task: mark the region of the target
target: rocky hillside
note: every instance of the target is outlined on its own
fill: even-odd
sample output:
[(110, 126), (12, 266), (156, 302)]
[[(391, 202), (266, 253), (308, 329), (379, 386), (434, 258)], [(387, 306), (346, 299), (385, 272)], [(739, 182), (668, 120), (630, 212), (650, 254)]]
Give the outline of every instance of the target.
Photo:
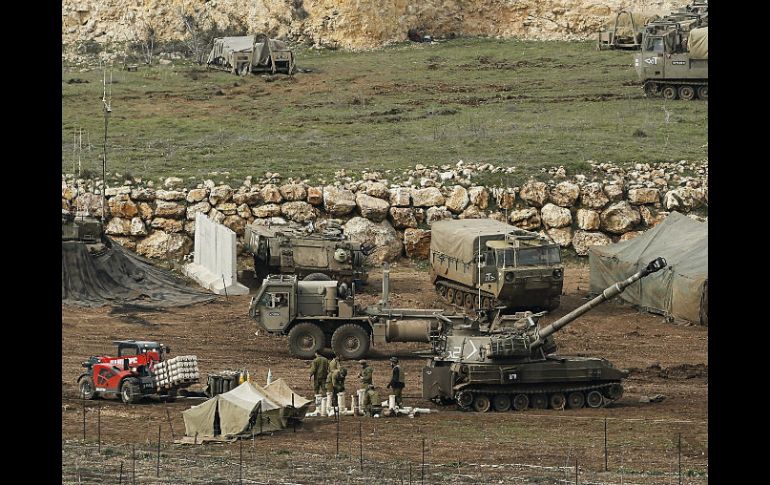
[(664, 14), (689, 2), (678, 0), (521, 0), (395, 0), (384, 2), (380, 0), (62, 0), (62, 28), (64, 44), (92, 40), (99, 43), (122, 42), (141, 38), (151, 27), (160, 41), (180, 40), (188, 36), (182, 16), (192, 16), (204, 30), (215, 25), (221, 29), (234, 29), (241, 32), (266, 32), (272, 36), (310, 45), (356, 49), (372, 48), (391, 42), (404, 41), (410, 27), (420, 29), (436, 38), (458, 36), (484, 36), (515, 37), (538, 40), (571, 40), (593, 38), (601, 25), (619, 9), (632, 8), (636, 11)]

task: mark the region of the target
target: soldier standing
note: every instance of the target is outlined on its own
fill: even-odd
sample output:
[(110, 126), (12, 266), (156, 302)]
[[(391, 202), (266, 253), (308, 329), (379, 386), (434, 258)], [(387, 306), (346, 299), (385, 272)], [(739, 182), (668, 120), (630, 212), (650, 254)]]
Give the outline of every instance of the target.
[(362, 369), (358, 375), (362, 383), (362, 389), (367, 389), (369, 385), (373, 384), (372, 378), (373, 372), (373, 367), (369, 366), (366, 360), (361, 360), (358, 362), (362, 365)]
[(363, 396), (363, 401), (362, 406), (364, 410), (365, 415), (371, 417), (376, 414), (380, 414), (382, 412), (382, 408), (380, 398), (378, 393), (375, 389), (375, 386), (372, 384), (367, 384), (366, 391)]
[(329, 373), (326, 384), (327, 388), (332, 394), (332, 401), (331, 405), (337, 407), (337, 393), (344, 392), (345, 388), (345, 379), (348, 371), (344, 368), (341, 368)]
[(339, 357), (335, 354), (333, 358), (329, 363), (329, 371), (330, 373), (340, 368), (340, 361)]
[(326, 392), (334, 392), (334, 385), (332, 375), (335, 371), (340, 369), (339, 357), (335, 355), (333, 359), (329, 362), (328, 367), (328, 376), (326, 382)]
[(314, 383), (314, 393), (317, 395), (323, 393), (325, 384), (329, 373), (329, 361), (317, 351), (315, 353), (315, 358), (312, 362), (310, 372), (310, 379), (312, 379)]
[(390, 358), (391, 365), (393, 372), (390, 382), (387, 387), (393, 389), (393, 393), (395, 396), (396, 405), (401, 408), (402, 404), (402, 391), (405, 386), (404, 374), (398, 363), (399, 362), (397, 357), (394, 356)]

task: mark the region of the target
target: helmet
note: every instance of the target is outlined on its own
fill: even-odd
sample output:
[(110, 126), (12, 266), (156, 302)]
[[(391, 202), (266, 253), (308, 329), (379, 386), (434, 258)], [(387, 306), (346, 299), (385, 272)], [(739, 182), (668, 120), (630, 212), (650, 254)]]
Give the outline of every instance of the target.
[(398, 358), (394, 356), (389, 358), (390, 362), (394, 363), (398, 363)]

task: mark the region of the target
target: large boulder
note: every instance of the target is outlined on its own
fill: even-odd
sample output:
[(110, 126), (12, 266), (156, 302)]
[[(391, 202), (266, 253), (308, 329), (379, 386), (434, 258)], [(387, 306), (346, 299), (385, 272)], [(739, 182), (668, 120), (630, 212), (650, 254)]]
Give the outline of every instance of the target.
[(383, 221), (376, 223), (362, 217), (352, 217), (343, 227), (343, 233), (353, 241), (360, 243), (374, 246), (374, 250), (366, 259), (367, 263), (378, 265), (386, 261), (390, 262), (395, 260), (401, 255), (403, 248), (403, 244), (399, 239), (395, 230), (388, 221)]
[[(100, 216), (102, 212), (102, 200), (101, 196), (90, 192), (84, 192), (78, 194), (73, 205), (79, 211), (83, 211), (93, 216)], [(126, 208), (123, 215), (120, 217), (133, 217), (135, 213), (129, 216), (124, 214), (130, 214), (130, 208)], [(112, 211), (108, 201), (105, 212), (109, 213)], [(130, 199), (121, 199), (120, 204), (131, 202)], [(122, 207), (119, 204), (118, 207)]]
[(603, 211), (600, 216), (601, 222), (601, 230), (614, 234), (622, 234), (631, 230), (641, 222), (641, 217), (638, 211), (631, 206), (627, 201), (621, 201), (613, 204)]
[(580, 194), (580, 187), (576, 184), (565, 181), (556, 185), (550, 192), (550, 200), (555, 204), (562, 207), (570, 207), (574, 206)]
[(262, 196), (260, 191), (252, 190), (248, 190), (250, 191), (237, 192), (233, 195), (232, 202), (239, 206), (245, 204), (249, 206), (260, 204), (262, 201)]
[(580, 198), (580, 202), (585, 208), (599, 210), (597, 209), (602, 209), (609, 203), (609, 199), (602, 188), (601, 184), (595, 182), (587, 184), (581, 188)]
[(315, 220), (317, 216), (316, 212), (312, 205), (303, 201), (294, 201), (283, 203), (280, 207), (281, 216), (282, 215), (295, 222), (304, 223)]
[(114, 217), (124, 218), (129, 220), (138, 214), (138, 210), (136, 204), (130, 199), (128, 195), (123, 194), (112, 197), (108, 201), (109, 213)]
[(542, 207), (548, 199), (548, 187), (544, 182), (530, 181), (523, 185), (518, 196), (530, 205), (536, 207)]
[(439, 220), (452, 219), (452, 214), (444, 205), (439, 207), (431, 207), (427, 209), (426, 214), (426, 222), (428, 225), (432, 225), (432, 223)]
[(158, 190), (155, 194), (155, 198), (159, 200), (168, 201), (181, 201), (186, 199), (186, 195), (184, 192), (176, 190)]
[(187, 194), (186, 199), (188, 203), (197, 203), (206, 200), (209, 194), (209, 190), (206, 188), (196, 188), (190, 190)]
[(62, 198), (68, 202), (73, 200), (77, 196), (78, 192), (76, 188), (74, 187), (70, 187), (68, 186), (62, 190)]
[(225, 202), (219, 204), (215, 206), (217, 210), (224, 214), (226, 216), (235, 215), (238, 207), (235, 203), (231, 202)]
[(211, 206), (208, 201), (204, 200), (194, 204), (189, 205), (186, 210), (186, 218), (189, 220), (195, 220), (199, 213), (207, 214), (211, 208)]
[(588, 209), (581, 209), (583, 208), (577, 210), (576, 216), (577, 226), (579, 229), (587, 231), (598, 230), (600, 226), (600, 216), (598, 212)]
[(125, 236), (130, 235), (131, 225), (131, 219), (127, 219), (118, 217), (112, 217), (108, 222), (105, 228), (105, 233), (109, 235), (120, 235)]
[(654, 204), (660, 202), (660, 197), (659, 190), (655, 188), (636, 188), (628, 190), (628, 201), (632, 204), (636, 205), (649, 204)]
[(390, 189), (390, 196), (389, 198), (391, 206), (398, 207), (409, 207), (411, 204), (411, 195), (412, 189), (403, 187), (398, 188)]
[(207, 215), (212, 221), (220, 224), (223, 222), (226, 216), (215, 208), (212, 208)]
[(474, 205), (470, 205), (457, 217), (460, 219), (479, 219), (487, 217), (486, 213)]
[(541, 210), (541, 217), (543, 223), (547, 229), (554, 228), (558, 228), (570, 226), (572, 222), (572, 218), (570, 210), (566, 208), (558, 206), (552, 203), (547, 203)]
[(148, 237), (137, 244), (136, 251), (139, 254), (149, 258), (162, 259), (180, 259), (191, 251), (193, 247), (193, 242), (191, 238), (184, 234), (174, 233), (170, 234), (163, 231), (155, 231)]
[(170, 189), (181, 188), (184, 186), (184, 180), (178, 177), (169, 177), (165, 179), (164, 184), (163, 184), (166, 189)]
[(281, 215), (281, 206), (277, 204), (271, 204), (273, 203), (252, 208), (252, 212), (255, 217), (259, 218), (263, 218), (276, 217)]
[(162, 200), (157, 200), (154, 212), (155, 216), (169, 218), (181, 218), (185, 216), (187, 209), (184, 204)]
[(431, 231), (427, 230), (413, 228), (409, 228), (404, 231), (404, 247), (407, 257), (414, 258), (428, 258), (430, 253)]
[(244, 204), (239, 205), (236, 211), (236, 214), (241, 217), (245, 219), (250, 220), (253, 216), (251, 210), (251, 209), (248, 204), (242, 203)]
[(622, 186), (618, 184), (609, 184), (604, 187), (604, 191), (608, 198), (610, 202), (617, 202), (622, 200), (624, 196), (624, 192)]
[(262, 198), (265, 203), (273, 203), (277, 204), (283, 202), (283, 197), (281, 193), (279, 188), (274, 184), (267, 184), (262, 188), (261, 193)]
[(468, 189), (468, 195), (470, 203), (475, 206), (482, 210), (486, 210), (488, 208), (489, 200), (489, 191), (484, 187), (479, 186), (475, 186)]
[(457, 185), (453, 189), (446, 201), (446, 206), (452, 213), (459, 214), (469, 205), (469, 198), (467, 190), (464, 187)]
[(650, 207), (644, 206), (640, 206), (639, 210), (642, 220), (647, 227), (651, 228), (663, 221), (668, 214), (668, 212), (662, 212)]
[(214, 207), (221, 203), (229, 202), (232, 198), (233, 194), (233, 190), (230, 186), (226, 185), (222, 185), (214, 187), (210, 190), (209, 201)]
[(380, 222), (386, 218), (390, 207), (388, 202), (380, 198), (374, 197), (361, 192), (356, 193), (356, 204), (362, 216), (376, 222)]
[(600, 232), (590, 232), (579, 230), (574, 233), (572, 244), (577, 254), (581, 256), (587, 256), (589, 247), (595, 245), (608, 245), (612, 243), (611, 239), (606, 235)]
[(551, 228), (546, 231), (548, 235), (553, 241), (557, 243), (562, 247), (569, 247), (572, 243), (573, 236), (573, 232), (571, 227), (564, 227), (560, 228)]
[(413, 209), (406, 207), (391, 207), (389, 210), (394, 227), (398, 229), (413, 228), (417, 227), (418, 223), (415, 217)]
[(131, 191), (130, 198), (135, 201), (142, 201), (149, 202), (155, 200), (156, 196), (155, 190), (151, 188), (136, 188)]
[(154, 209), (150, 203), (146, 202), (139, 202), (137, 205), (138, 215), (145, 221), (149, 221), (154, 215)]
[(666, 210), (671, 211), (688, 212), (693, 209), (701, 207), (705, 201), (705, 195), (703, 189), (684, 186), (669, 191), (665, 194), (664, 203)]
[(315, 206), (319, 206), (323, 204), (323, 189), (320, 187), (307, 187), (307, 202)]
[(497, 204), (499, 208), (504, 210), (506, 209), (510, 210), (515, 206), (516, 196), (515, 192), (511, 189), (508, 189), (499, 193), (497, 197)]
[(390, 192), (387, 186), (380, 182), (372, 181), (368, 181), (363, 183), (359, 192), (360, 192), (362, 188), (365, 194), (376, 198), (386, 200), (384, 201), (389, 201), (390, 197)]
[(173, 233), (182, 232), (184, 229), (184, 224), (181, 220), (158, 217), (155, 217), (151, 222), (151, 227), (168, 233)]
[(230, 229), (235, 232), (237, 236), (241, 236), (245, 233), (246, 220), (237, 215), (231, 215), (226, 217), (222, 222), (222, 224)]
[(133, 217), (130, 223), (130, 234), (133, 236), (147, 236), (148, 232), (144, 222), (140, 217)]
[(534, 230), (540, 228), (541, 224), (541, 220), (537, 209), (533, 208), (527, 208), (525, 209), (512, 211), (509, 216), (509, 222), (515, 226), (527, 230)]
[(304, 201), (307, 197), (307, 190), (304, 185), (300, 184), (283, 184), (279, 189), (282, 196), (286, 201)]
[(326, 186), (324, 189), (324, 207), (327, 214), (331, 216), (343, 216), (348, 214), (354, 210), (356, 206), (355, 196), (350, 190), (338, 188), (331, 186)]
[(446, 200), (437, 187), (426, 187), (428, 188), (417, 189), (412, 192), (412, 199), (414, 207), (425, 207), (442, 206)]

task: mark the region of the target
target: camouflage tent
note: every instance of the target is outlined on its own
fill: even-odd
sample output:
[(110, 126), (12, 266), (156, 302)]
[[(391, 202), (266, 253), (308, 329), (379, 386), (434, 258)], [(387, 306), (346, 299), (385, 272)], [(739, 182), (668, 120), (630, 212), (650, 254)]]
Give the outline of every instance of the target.
[(690, 57), (693, 59), (701, 59), (708, 60), (708, 27), (707, 27), (693, 29), (688, 36), (688, 49), (690, 53)]
[(655, 258), (661, 256), (667, 260), (668, 268), (653, 274), (631, 286), (618, 297), (642, 308), (677, 320), (708, 325), (708, 224), (699, 222), (674, 211), (661, 223), (632, 240), (606, 246), (594, 246), (589, 249), (590, 279), (591, 292), (596, 293), (638, 271)]

